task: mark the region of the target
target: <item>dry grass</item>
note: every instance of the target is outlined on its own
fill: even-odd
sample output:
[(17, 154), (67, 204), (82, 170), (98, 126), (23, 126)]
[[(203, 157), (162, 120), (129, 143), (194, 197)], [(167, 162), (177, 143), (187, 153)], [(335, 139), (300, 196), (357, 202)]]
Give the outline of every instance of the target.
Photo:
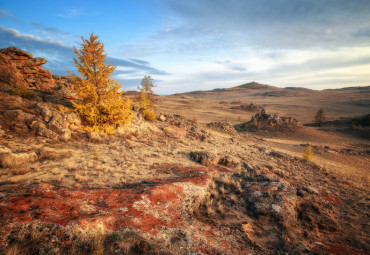
[(35, 152), (32, 152), (28, 153), (7, 153), (0, 155), (0, 165), (4, 168), (13, 168), (21, 165), (27, 163), (33, 162), (37, 160), (37, 155)]
[(30, 173), (30, 168), (31, 170), (30, 166), (22, 166), (24, 167), (20, 167), (11, 169), (11, 173), (14, 175), (23, 175), (28, 173), (29, 171)]
[(10, 247), (9, 248), (5, 253), (5, 255), (19, 255), (23, 254), (23, 252), (21, 248), (18, 244), (16, 244)]
[(49, 148), (45, 148), (41, 150), (40, 153), (39, 159), (42, 160), (56, 160), (66, 158), (70, 158), (72, 155), (72, 151), (66, 150), (57, 150)]
[(104, 233), (98, 232), (93, 236), (92, 243), (92, 249), (91, 254), (96, 255), (103, 255), (105, 250), (104, 245), (105, 239), (105, 235), (102, 234)]

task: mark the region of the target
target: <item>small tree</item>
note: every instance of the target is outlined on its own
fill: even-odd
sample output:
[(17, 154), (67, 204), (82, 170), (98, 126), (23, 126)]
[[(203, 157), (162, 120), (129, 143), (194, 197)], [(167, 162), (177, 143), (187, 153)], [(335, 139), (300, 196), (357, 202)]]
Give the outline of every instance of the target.
[(139, 105), (139, 109), (143, 116), (146, 120), (153, 120), (157, 117), (156, 116), (154, 109), (154, 104), (152, 100), (153, 91), (152, 89), (155, 85), (153, 84), (153, 80), (149, 75), (143, 77), (141, 84), (141, 88), (139, 85), (138, 87), (140, 90)]
[(323, 108), (320, 108), (317, 112), (314, 118), (314, 123), (315, 123), (319, 126), (321, 126), (323, 122), (324, 123), (326, 120), (326, 116)]
[(73, 77), (73, 87), (76, 92), (79, 99), (73, 103), (77, 111), (88, 126), (88, 131), (96, 130), (112, 134), (117, 126), (130, 123), (132, 117), (130, 100), (122, 98), (123, 91), (120, 92), (120, 84), (115, 80), (110, 78), (116, 66), (110, 63), (106, 66), (105, 61), (106, 55), (104, 52), (104, 45), (98, 40), (98, 36), (91, 34), (89, 39), (82, 38), (82, 44), (79, 50), (74, 46), (74, 51), (77, 56), (74, 60), (79, 73), (79, 76), (69, 72)]

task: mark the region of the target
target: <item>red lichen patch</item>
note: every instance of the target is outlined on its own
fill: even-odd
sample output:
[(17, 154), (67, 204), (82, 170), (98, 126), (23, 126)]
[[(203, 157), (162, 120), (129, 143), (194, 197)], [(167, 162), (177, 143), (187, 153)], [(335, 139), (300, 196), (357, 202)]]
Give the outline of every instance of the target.
[(344, 201), (340, 198), (333, 195), (327, 194), (329, 195), (326, 195), (322, 196), (323, 199), (331, 203), (332, 204), (342, 204), (343, 202)]
[(187, 183), (193, 186), (204, 186), (211, 177), (207, 172), (212, 171), (201, 168), (191, 168), (179, 167), (175, 169), (182, 175), (178, 178), (159, 180), (153, 180), (132, 186), (129, 188), (115, 189), (73, 190), (65, 188), (59, 188), (47, 183), (42, 183), (29, 188), (19, 188), (16, 192), (0, 199), (0, 213), (3, 217), (1, 222), (3, 226), (13, 222), (23, 223), (38, 220), (45, 223), (53, 223), (65, 226), (71, 224), (78, 224), (83, 227), (94, 227), (102, 225), (109, 229), (116, 230), (125, 227), (133, 227), (146, 232), (156, 233), (157, 229), (182, 225), (180, 211), (183, 200), (189, 194), (185, 194), (183, 187), (175, 183)]
[(207, 185), (212, 178), (212, 174), (218, 170), (201, 167), (184, 167), (180, 165), (171, 165), (169, 172), (173, 173), (174, 177), (166, 179), (149, 180), (138, 183), (128, 184), (121, 188), (107, 189), (83, 189), (79, 190), (57, 187), (47, 183), (36, 184), (30, 187), (16, 187), (12, 192), (0, 198), (0, 213), (1, 217), (0, 232), (13, 225), (37, 221), (43, 224), (55, 224), (59, 226), (75, 226), (86, 229), (96, 230), (105, 229), (115, 231), (127, 228), (152, 235), (156, 235), (174, 229), (187, 229), (190, 237), (194, 238), (192, 247), (203, 247), (211, 254), (228, 253), (230, 249), (238, 251), (245, 246), (237, 245), (239, 238), (227, 235), (220, 229), (206, 225), (195, 228), (188, 224), (189, 215), (184, 215), (189, 202), (189, 197), (195, 196), (198, 190), (202, 192), (207, 189)]
[(346, 246), (343, 246), (337, 243), (324, 243), (326, 252), (329, 254), (344, 255), (365, 255), (367, 254), (359, 251), (358, 251)]

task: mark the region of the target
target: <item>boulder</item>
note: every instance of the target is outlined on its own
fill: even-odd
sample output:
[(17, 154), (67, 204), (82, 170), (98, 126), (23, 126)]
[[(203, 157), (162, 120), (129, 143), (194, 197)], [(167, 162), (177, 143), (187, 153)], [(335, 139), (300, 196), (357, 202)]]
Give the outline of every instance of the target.
[(202, 165), (209, 166), (217, 164), (219, 162), (219, 158), (214, 154), (209, 152), (200, 151), (202, 152), (190, 152), (190, 159)]
[(46, 125), (41, 119), (35, 118), (29, 125), (30, 129), (36, 134), (40, 136), (41, 136), (52, 139), (57, 139), (58, 137), (58, 135), (54, 132), (50, 130), (46, 127)]
[(10, 110), (5, 112), (4, 115), (4, 119), (5, 117), (8, 121), (16, 123), (24, 123), (24, 124), (28, 122), (35, 117), (34, 116), (34, 115), (25, 112), (19, 109), (15, 109), (17, 110)]
[(161, 114), (159, 117), (159, 120), (163, 122), (166, 121), (166, 117), (165, 116)]
[(49, 123), (47, 125), (48, 128), (54, 132), (63, 140), (69, 140), (71, 137), (71, 132), (68, 128), (67, 124), (62, 116), (58, 113), (56, 113), (51, 119)]
[(224, 156), (219, 159), (218, 164), (221, 165), (228, 167), (236, 167), (240, 164), (238, 160), (236, 158), (229, 156)]

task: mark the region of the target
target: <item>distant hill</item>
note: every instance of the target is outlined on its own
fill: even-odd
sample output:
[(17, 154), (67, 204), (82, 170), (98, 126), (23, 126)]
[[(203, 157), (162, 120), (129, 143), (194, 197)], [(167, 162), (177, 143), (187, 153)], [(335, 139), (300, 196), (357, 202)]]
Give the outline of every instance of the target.
[(269, 85), (261, 84), (253, 81), (248, 83), (246, 83), (232, 88), (230, 89), (238, 88), (255, 89), (262, 89), (277, 88)]
[[(348, 91), (352, 90), (353, 91), (366, 92), (370, 90), (370, 86), (362, 86), (364, 87), (356, 86), (335, 89), (315, 90), (307, 88), (299, 87), (289, 87), (281, 88), (269, 85), (258, 83), (254, 81), (247, 83), (233, 87), (227, 88), (218, 88), (211, 90), (202, 90), (192, 91), (184, 93), (178, 93), (181, 94), (192, 94), (192, 95), (208, 93), (238, 91), (242, 90), (249, 91), (253, 90), (257, 93), (256, 95), (262, 96), (266, 96), (271, 97), (269, 96), (278, 97), (283, 96), (287, 97), (302, 96), (309, 94), (316, 94), (321, 92), (319, 91), (333, 91), (331, 92), (338, 91)], [(260, 92), (257, 90), (261, 90)]]
[(323, 91), (328, 91), (339, 90), (337, 91), (344, 90), (357, 90), (366, 91), (370, 90), (370, 86), (353, 86), (351, 87), (346, 87), (338, 89), (326, 89)]

